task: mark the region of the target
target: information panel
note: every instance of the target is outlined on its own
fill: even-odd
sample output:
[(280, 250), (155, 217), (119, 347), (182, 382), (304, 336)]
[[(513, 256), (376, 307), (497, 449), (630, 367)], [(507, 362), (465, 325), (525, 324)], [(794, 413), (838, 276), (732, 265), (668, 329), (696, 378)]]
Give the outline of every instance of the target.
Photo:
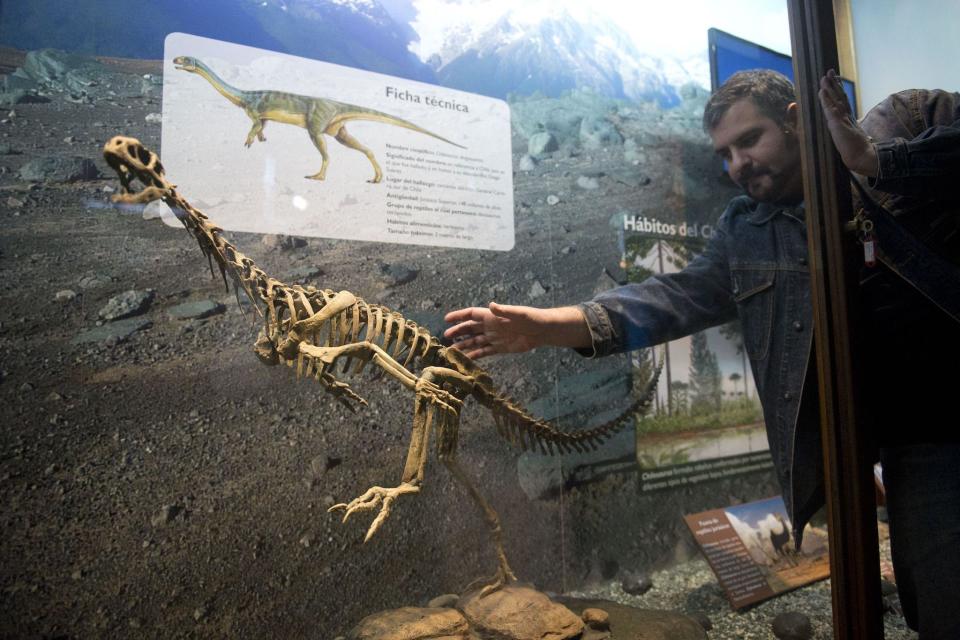
[[(162, 156), (166, 171), (182, 193), (227, 230), (452, 247), (509, 250), (514, 246), (513, 199), (509, 108), (504, 101), (395, 77), (181, 33), (172, 33), (165, 39)], [(172, 216), (165, 216), (169, 224), (179, 225)]]
[(828, 536), (826, 530), (808, 524), (805, 528), (800, 549), (796, 548), (791, 526), (781, 496), (775, 496), (764, 500), (683, 516), (724, 591), (732, 607), (738, 609), (829, 576)]

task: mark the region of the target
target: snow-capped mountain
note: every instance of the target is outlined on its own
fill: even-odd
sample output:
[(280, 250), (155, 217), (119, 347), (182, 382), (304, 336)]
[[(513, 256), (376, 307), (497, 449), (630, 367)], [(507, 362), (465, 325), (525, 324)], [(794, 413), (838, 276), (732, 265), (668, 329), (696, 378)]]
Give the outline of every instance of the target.
[(77, 0), (4, 0), (0, 6), (0, 45), (24, 49), (55, 48), (83, 54), (152, 59), (161, 59), (165, 36), (172, 32), (183, 32), (423, 81), (436, 81), (432, 69), (409, 51), (409, 44), (416, 36), (407, 23), (395, 19), (378, 0), (163, 0), (99, 0), (92, 2)]
[[(657, 102), (663, 106), (677, 104), (679, 87), (692, 82), (704, 87), (709, 84), (707, 53), (682, 60), (652, 55), (640, 51), (625, 31), (610, 19), (601, 15), (582, 12), (575, 17), (565, 9), (538, 13), (529, 7), (511, 9), (485, 22), (473, 18), (445, 25), (442, 41), (430, 55), (439, 57), (438, 80), (445, 86), (501, 97), (511, 93), (524, 95), (538, 92), (552, 97), (575, 87), (589, 88), (605, 96)], [(414, 28), (430, 17), (426, 16), (414, 23)]]

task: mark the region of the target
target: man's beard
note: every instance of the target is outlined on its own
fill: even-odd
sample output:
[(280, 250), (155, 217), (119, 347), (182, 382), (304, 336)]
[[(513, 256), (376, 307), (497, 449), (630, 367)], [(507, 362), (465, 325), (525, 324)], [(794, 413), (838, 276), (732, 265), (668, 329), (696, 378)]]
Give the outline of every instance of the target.
[[(764, 169), (752, 170), (740, 176), (740, 183), (741, 187), (748, 196), (759, 202), (774, 202), (782, 195), (784, 179), (780, 173)], [(753, 180), (766, 178), (770, 187), (763, 192), (759, 193), (750, 188)]]

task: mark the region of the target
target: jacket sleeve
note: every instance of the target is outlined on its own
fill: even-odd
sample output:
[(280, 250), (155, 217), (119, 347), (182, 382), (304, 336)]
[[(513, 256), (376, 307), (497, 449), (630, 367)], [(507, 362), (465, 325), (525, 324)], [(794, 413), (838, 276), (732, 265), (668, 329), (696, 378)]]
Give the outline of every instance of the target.
[(879, 176), (869, 181), (870, 187), (884, 192), (914, 196), (930, 196), (952, 200), (960, 199), (956, 181), (960, 178), (960, 94), (941, 91), (914, 90), (891, 95), (866, 118), (896, 118), (901, 125), (906, 124), (906, 131), (897, 131), (900, 135), (875, 143), (879, 161)]
[(736, 317), (736, 307), (732, 297), (727, 255), (727, 223), (728, 210), (719, 221), (715, 232), (702, 253), (697, 256), (682, 270), (675, 273), (655, 275), (640, 283), (623, 286), (600, 294), (590, 301), (577, 305), (585, 316), (592, 338), (592, 348), (576, 350), (582, 355), (593, 357), (628, 351), (651, 346), (688, 335), (730, 320)]

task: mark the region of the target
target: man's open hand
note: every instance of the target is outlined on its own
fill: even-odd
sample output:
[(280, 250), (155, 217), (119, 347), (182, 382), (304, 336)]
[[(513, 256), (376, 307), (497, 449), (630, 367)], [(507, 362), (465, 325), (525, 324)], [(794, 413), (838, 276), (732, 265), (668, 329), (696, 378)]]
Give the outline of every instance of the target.
[(548, 310), (523, 306), (503, 305), (491, 302), (488, 308), (472, 307), (450, 312), (445, 317), (445, 322), (458, 323), (443, 332), (446, 337), (454, 340), (454, 346), (463, 351), (468, 357), (479, 358), (499, 353), (518, 353), (528, 351), (542, 344), (538, 339), (543, 334), (546, 322), (545, 314)]
[(450, 312), (444, 317), (447, 322), (456, 324), (444, 332), (445, 337), (453, 339), (455, 347), (461, 350), (469, 357), (478, 358), (501, 353), (518, 353), (528, 351), (541, 346), (588, 347), (592, 344), (590, 332), (583, 314), (575, 307), (538, 308), (525, 306), (505, 305), (491, 302), (488, 308), (472, 307)]
[(832, 139), (845, 165), (850, 171), (868, 177), (877, 177), (879, 170), (878, 154), (872, 142), (853, 117), (849, 104), (840, 79), (832, 68), (820, 80), (819, 98)]

